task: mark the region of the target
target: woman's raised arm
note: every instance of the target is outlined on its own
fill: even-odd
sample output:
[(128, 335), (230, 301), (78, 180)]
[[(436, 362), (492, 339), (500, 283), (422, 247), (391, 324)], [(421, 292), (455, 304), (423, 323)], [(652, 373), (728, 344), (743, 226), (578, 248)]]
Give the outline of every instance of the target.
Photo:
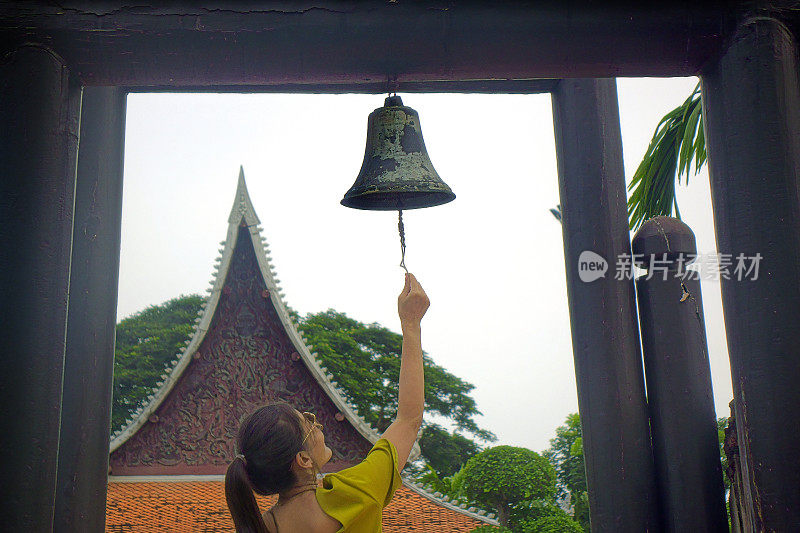
[(398, 298), (398, 313), (400, 318), (403, 337), (397, 413), (395, 420), (381, 436), (394, 444), (398, 454), (398, 469), (402, 470), (410, 454), (423, 419), (424, 403), (424, 387), (423, 354), (421, 344), (421, 320), (430, 305), (429, 299), (414, 275), (406, 273), (404, 288)]

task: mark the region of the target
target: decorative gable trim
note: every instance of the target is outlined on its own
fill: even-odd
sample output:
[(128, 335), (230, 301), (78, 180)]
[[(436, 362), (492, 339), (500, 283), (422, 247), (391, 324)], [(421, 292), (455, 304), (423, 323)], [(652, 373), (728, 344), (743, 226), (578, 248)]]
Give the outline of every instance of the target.
[[(240, 227), (247, 227), (262, 277), (269, 292), (270, 299), (283, 327), (295, 350), (311, 374), (337, 408), (357, 431), (371, 443), (378, 441), (381, 435), (347, 402), (344, 392), (310, 349), (298, 326), (291, 318), (273, 266), (270, 260), (269, 249), (246, 186), (243, 170), (240, 166), (236, 195), (228, 220), (227, 240), (221, 242), (220, 255), (215, 262), (215, 273), (207, 290), (210, 294), (196, 321), (193, 334), (186, 347), (171, 363), (171, 369), (164, 373), (151, 394), (122, 428), (113, 434), (109, 452), (114, 452), (142, 427), (174, 388), (193, 359), (193, 355), (201, 345), (214, 317), (231, 263)], [(419, 446), (415, 443), (411, 459), (418, 457), (420, 453)]]

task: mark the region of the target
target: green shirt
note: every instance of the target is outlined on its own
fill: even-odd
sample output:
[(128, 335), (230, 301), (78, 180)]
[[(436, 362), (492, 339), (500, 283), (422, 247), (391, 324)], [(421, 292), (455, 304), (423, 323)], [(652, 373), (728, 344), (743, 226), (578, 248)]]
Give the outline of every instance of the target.
[(317, 489), (316, 498), (323, 511), (340, 522), (343, 527), (338, 532), (357, 533), (374, 533), (382, 531), (382, 510), (391, 500), (401, 481), (398, 466), (397, 452), (393, 444), (385, 439), (379, 439), (361, 463), (338, 472), (325, 475), (322, 482), (322, 487)]

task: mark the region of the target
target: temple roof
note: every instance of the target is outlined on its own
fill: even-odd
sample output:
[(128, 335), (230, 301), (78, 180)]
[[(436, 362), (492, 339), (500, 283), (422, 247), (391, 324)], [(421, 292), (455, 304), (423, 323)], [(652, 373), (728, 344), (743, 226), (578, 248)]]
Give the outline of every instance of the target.
[[(270, 296), (270, 300), (285, 331), (298, 355), (316, 381), (348, 421), (365, 438), (373, 444), (380, 438), (377, 430), (361, 417), (347, 401), (344, 393), (337, 385), (333, 377), (321, 363), (310, 349), (298, 326), (289, 314), (274, 268), (271, 264), (268, 245), (248, 192), (242, 167), (240, 167), (236, 195), (228, 220), (227, 240), (221, 242), (220, 255), (215, 262), (216, 272), (211, 282), (210, 294), (196, 322), (193, 335), (182, 352), (177, 354), (171, 364), (171, 370), (162, 375), (145, 405), (140, 406), (132, 418), (126, 421), (126, 425), (113, 434), (109, 449), (112, 453), (136, 433), (159, 407), (182, 377), (205, 338), (216, 312), (222, 290), (232, 263), (233, 254), (241, 228), (246, 228), (254, 250), (259, 270)], [(416, 446), (416, 456), (420, 452)]]
[[(283, 400), (302, 410), (313, 410), (326, 427), (326, 441), (335, 454), (325, 471), (337, 471), (361, 460), (379, 435), (348, 402), (345, 394), (311, 349), (285, 303), (261, 227), (246, 186), (244, 171), (240, 168), (235, 198), (228, 220), (227, 236), (221, 247), (207, 300), (197, 318), (193, 333), (145, 402), (111, 439), (109, 466), (114, 479), (143, 480), (153, 476), (177, 483), (193, 475), (221, 475), (233, 457), (233, 444), (240, 419), (268, 401)], [(444, 498), (404, 478), (405, 489), (418, 499), (480, 521), (494, 523), (493, 516)], [(419, 455), (419, 447), (415, 444), (413, 455)]]
[[(167, 479), (131, 482), (123, 478), (112, 478), (109, 483), (106, 511), (106, 532), (172, 533), (180, 531), (233, 532), (234, 527), (225, 502), (224, 483), (220, 476), (199, 477), (189, 480)], [(434, 503), (408, 486), (401, 486), (383, 512), (382, 528), (384, 533), (406, 533), (413, 532), (436, 533), (466, 533), (485, 523), (474, 515), (453, 507)], [(276, 496), (255, 496), (260, 509), (267, 509), (275, 502)]]

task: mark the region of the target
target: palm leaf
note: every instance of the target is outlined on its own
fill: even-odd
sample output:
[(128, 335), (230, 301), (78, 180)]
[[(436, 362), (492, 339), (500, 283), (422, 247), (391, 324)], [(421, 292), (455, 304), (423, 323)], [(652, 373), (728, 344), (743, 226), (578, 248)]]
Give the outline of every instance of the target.
[(559, 223), (562, 223), (562, 218), (561, 205), (559, 204), (554, 208), (550, 208), (550, 210), (549, 210)]
[(691, 151), (695, 148), (695, 141), (697, 128), (701, 112), (701, 107), (698, 100), (694, 101), (691, 107), (691, 111), (687, 114), (685, 122), (684, 134), (682, 140), (679, 155), (677, 179), (680, 184), (681, 175), (686, 174), (686, 183), (688, 186), (689, 169), (693, 159)]
[(687, 185), (692, 164), (696, 175), (706, 160), (705, 143), (703, 132), (700, 84), (682, 104), (665, 115), (658, 124), (648, 148), (629, 185), (628, 211), (630, 228), (636, 230), (646, 219), (660, 215), (672, 216), (673, 212), (680, 218), (675, 192), (676, 183), (685, 173)]
[(706, 153), (704, 133), (704, 129), (702, 123), (702, 116), (698, 122), (698, 133), (694, 143), (695, 161), (695, 165), (696, 173), (706, 161)]

